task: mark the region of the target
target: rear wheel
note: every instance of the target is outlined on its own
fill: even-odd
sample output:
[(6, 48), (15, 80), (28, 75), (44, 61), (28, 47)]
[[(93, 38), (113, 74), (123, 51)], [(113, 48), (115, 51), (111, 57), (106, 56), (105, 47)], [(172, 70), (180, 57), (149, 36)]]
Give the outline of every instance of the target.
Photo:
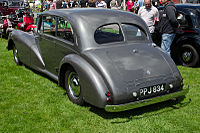
[(183, 44), (180, 48), (178, 56), (178, 60), (181, 65), (186, 66), (192, 67), (197, 66), (197, 65), (199, 62), (199, 55), (195, 47), (189, 44)]
[(17, 65), (22, 65), (21, 61), (20, 60), (18, 55), (18, 51), (15, 45), (13, 47), (13, 54), (14, 60)]
[(70, 100), (71, 101), (76, 104), (81, 105), (85, 104), (84, 103), (82, 92), (81, 87), (79, 80), (79, 77), (76, 71), (72, 69), (70, 69), (66, 71), (65, 76), (65, 86), (66, 92)]

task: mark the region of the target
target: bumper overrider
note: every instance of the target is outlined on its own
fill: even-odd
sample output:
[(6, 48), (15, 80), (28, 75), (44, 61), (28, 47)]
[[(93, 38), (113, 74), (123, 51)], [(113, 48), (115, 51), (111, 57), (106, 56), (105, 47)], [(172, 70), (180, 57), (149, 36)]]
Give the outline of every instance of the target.
[(132, 109), (137, 108), (144, 106), (146, 106), (152, 104), (161, 102), (169, 100), (175, 98), (186, 95), (189, 91), (189, 85), (188, 88), (180, 90), (180, 91), (164, 95), (156, 97), (149, 99), (142, 100), (129, 103), (116, 105), (107, 105), (105, 106), (105, 110), (108, 112), (118, 112)]

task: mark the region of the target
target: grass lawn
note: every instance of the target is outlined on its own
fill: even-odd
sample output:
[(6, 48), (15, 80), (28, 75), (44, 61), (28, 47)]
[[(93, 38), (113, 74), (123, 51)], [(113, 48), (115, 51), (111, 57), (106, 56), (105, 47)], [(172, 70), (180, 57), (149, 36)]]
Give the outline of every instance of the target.
[(7, 51), (6, 47), (7, 45), (7, 40), (3, 39), (0, 43), (0, 132), (67, 132), (71, 133), (75, 132), (80, 133), (124, 133), (159, 132), (181, 132), (200, 132), (200, 68), (190, 68), (179, 66), (178, 67), (184, 79), (185, 88), (189, 83), (190, 87), (190, 91), (187, 95), (185, 100), (177, 104), (173, 101), (169, 101), (148, 106), (128, 111), (117, 113), (108, 113), (101, 109), (96, 108), (89, 105), (81, 107), (70, 102), (66, 95), (64, 90), (51, 80), (24, 67), (15, 65), (12, 55), (12, 51)]

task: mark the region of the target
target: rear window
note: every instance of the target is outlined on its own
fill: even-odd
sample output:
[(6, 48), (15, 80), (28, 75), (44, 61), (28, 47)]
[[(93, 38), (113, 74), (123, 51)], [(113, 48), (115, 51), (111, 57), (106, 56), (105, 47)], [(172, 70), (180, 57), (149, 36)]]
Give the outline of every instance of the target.
[(142, 42), (146, 42), (148, 39), (146, 32), (141, 28), (140, 29), (137, 25), (129, 24), (122, 24), (122, 29), (124, 33), (124, 35), (126, 39), (126, 41)]
[(118, 24), (108, 24), (110, 25), (105, 25), (98, 28), (97, 29), (95, 32), (94, 37), (95, 41), (99, 44), (102, 44), (114, 42), (120, 42), (124, 40), (121, 30)]

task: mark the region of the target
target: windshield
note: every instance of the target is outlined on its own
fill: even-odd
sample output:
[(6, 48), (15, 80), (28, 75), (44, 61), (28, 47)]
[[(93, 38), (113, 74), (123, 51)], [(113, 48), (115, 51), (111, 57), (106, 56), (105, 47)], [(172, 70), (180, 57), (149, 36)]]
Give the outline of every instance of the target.
[(23, 7), (24, 3), (23, 1), (9, 1), (8, 4), (9, 7)]

